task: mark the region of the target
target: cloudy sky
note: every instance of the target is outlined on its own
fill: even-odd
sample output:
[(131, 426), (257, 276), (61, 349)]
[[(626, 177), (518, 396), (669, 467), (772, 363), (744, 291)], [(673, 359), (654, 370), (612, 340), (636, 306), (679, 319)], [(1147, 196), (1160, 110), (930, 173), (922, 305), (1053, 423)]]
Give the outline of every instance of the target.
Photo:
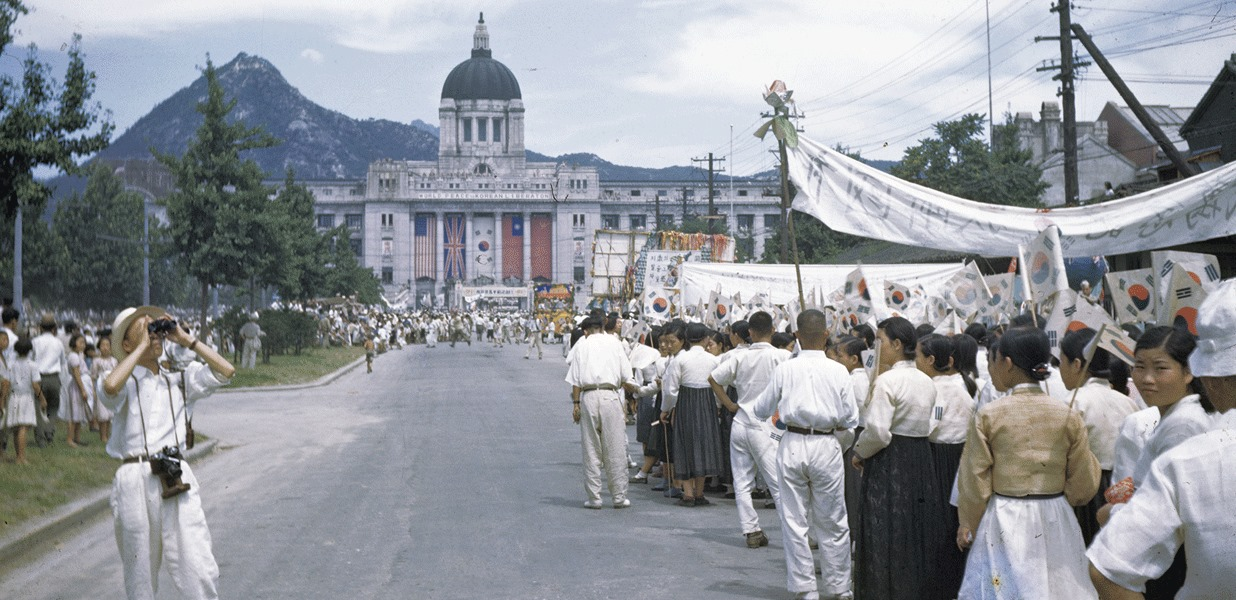
[[(852, 3), (823, 0), (487, 0), (364, 0), (217, 0), (189, 2), (158, 0), (27, 0), (32, 14), (19, 19), (17, 44), (6, 51), (0, 71), (14, 73), (30, 42), (62, 73), (65, 43), (80, 32), (88, 66), (98, 74), (96, 95), (120, 131), (196, 77), (208, 54), (219, 65), (243, 51), (269, 59), (308, 99), (355, 118), (436, 122), (442, 82), (451, 69), (469, 56), (477, 14), (484, 10), (494, 56), (517, 74), (526, 108), (527, 148), (546, 154), (589, 151), (615, 163), (653, 167), (681, 164), (710, 152), (731, 158), (726, 167), (739, 176), (772, 167), (771, 145), (751, 137), (765, 108), (760, 91), (774, 79), (786, 80), (806, 115), (801, 124), (810, 138), (859, 150), (866, 157), (896, 160), (937, 122), (988, 109), (986, 0), (886, 0)], [(1181, 0), (1076, 0), (1074, 13), (1145, 103), (1193, 106), (1236, 47), (1236, 2)], [(995, 114), (1039, 110), (1040, 103), (1057, 98), (1052, 73), (1035, 70), (1060, 53), (1058, 41), (1035, 43), (1034, 36), (1059, 33), (1050, 0), (989, 0)], [(1095, 67), (1078, 82), (1078, 119), (1093, 120), (1106, 102), (1120, 99)]]

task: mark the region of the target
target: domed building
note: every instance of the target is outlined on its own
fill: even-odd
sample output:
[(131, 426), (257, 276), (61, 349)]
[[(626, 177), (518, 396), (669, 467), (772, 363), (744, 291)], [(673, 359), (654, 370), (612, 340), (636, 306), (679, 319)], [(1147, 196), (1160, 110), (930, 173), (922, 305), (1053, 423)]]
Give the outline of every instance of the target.
[[(346, 223), (359, 259), (381, 279), (387, 298), (416, 307), (452, 303), (454, 295), (527, 298), (529, 285), (573, 282), (579, 306), (587, 302), (591, 285), (592, 242), (596, 229), (647, 230), (673, 225), (672, 208), (684, 197), (708, 198), (702, 181), (601, 182), (596, 167), (550, 162), (529, 162), (526, 157), (523, 95), (513, 71), (494, 58), (483, 13), (475, 28), (471, 56), (454, 67), (444, 79), (439, 106), (439, 153), (437, 161), (382, 160), (371, 164), (365, 181), (308, 183), (316, 199), (318, 226), (324, 229)], [(748, 232), (753, 252), (762, 251), (763, 239), (779, 226), (779, 209), (775, 199), (764, 198), (761, 184), (739, 183), (717, 195), (718, 202), (734, 211), (741, 205), (745, 214), (736, 214), (738, 229)]]

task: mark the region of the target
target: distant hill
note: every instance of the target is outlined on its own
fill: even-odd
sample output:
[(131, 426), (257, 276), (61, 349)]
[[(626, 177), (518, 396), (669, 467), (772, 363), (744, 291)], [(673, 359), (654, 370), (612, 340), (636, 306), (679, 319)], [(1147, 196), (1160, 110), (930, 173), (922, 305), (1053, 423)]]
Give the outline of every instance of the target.
[[(380, 119), (357, 120), (315, 104), (290, 85), (271, 63), (262, 58), (242, 53), (216, 70), (229, 99), (236, 98), (237, 105), (229, 117), (242, 120), (249, 125), (259, 125), (283, 142), (278, 146), (247, 153), (271, 176), (278, 179), (290, 165), (301, 179), (362, 178), (370, 163), (381, 158), (405, 160), (436, 159), (438, 142), (435, 128), (423, 123), (404, 124)], [(115, 140), (110, 147), (99, 154), (100, 158), (117, 159), (149, 158), (151, 147), (167, 153), (181, 155), (203, 120), (195, 106), (206, 97), (206, 80), (202, 76), (158, 105)]]

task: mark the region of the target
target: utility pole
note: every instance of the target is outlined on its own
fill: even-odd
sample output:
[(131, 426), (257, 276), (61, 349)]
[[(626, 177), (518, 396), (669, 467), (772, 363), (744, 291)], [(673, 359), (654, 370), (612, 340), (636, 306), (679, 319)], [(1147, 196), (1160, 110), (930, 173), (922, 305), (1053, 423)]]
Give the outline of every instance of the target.
[(685, 186), (680, 188), (682, 205), (682, 224), (680, 225), (680, 229), (686, 225), (689, 216), (688, 209), (688, 192), (690, 191), (688, 187)]
[(1071, 30), (1124, 100), (1141, 123), (1176, 167), (1182, 179), (1197, 174), (1195, 166), (1187, 162), (1146, 110), (1080, 24), (1071, 24)]
[(714, 154), (710, 152), (706, 158), (693, 158), (691, 162), (708, 162), (708, 204), (707, 231), (710, 235), (716, 232), (714, 224), (716, 213), (714, 206), (714, 198), (715, 194), (714, 181), (714, 174), (719, 171), (714, 171), (714, 162), (723, 162), (725, 158), (714, 158)]
[[(780, 163), (779, 170), (781, 182), (781, 222), (788, 230), (781, 233), (780, 255), (779, 259), (782, 264), (790, 263), (790, 247), (791, 241), (796, 245), (796, 240), (791, 240), (794, 236), (790, 207), (791, 199), (789, 193), (788, 168), (788, 156), (784, 141), (778, 139), (778, 148), (777, 153)], [(791, 111), (787, 106), (784, 116), (792, 120), (795, 120), (806, 116), (795, 109)], [(760, 117), (770, 119), (777, 116), (773, 113), (763, 113)], [(795, 126), (796, 130), (801, 133), (802, 129)]]
[(1074, 90), (1075, 76), (1075, 68), (1091, 64), (1074, 60), (1070, 16), (1070, 0), (1059, 0), (1049, 11), (1058, 13), (1060, 34), (1056, 36), (1036, 36), (1035, 41), (1058, 40), (1060, 44), (1060, 64), (1041, 67), (1036, 71), (1060, 70), (1060, 73), (1053, 78), (1062, 82), (1058, 94), (1061, 98), (1063, 118), (1062, 137), (1064, 160), (1065, 206), (1075, 206), (1079, 200), (1079, 187), (1077, 169), (1077, 142), (1075, 96)]

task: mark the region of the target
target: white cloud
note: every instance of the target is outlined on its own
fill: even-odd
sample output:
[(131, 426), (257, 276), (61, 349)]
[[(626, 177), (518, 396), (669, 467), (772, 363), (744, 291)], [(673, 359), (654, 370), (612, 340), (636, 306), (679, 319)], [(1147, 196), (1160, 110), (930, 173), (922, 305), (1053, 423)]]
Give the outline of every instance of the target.
[(306, 48), (300, 52), (300, 57), (306, 59), (315, 64), (321, 64), (324, 60), (324, 55), (320, 51), (310, 48)]

